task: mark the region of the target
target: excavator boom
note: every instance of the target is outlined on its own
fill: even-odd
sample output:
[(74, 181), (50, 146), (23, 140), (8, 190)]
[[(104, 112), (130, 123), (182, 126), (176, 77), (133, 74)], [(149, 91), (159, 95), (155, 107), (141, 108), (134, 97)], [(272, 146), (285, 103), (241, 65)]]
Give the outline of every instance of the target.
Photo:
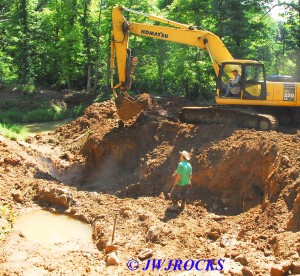
[[(113, 23), (110, 66), (111, 70), (111, 87), (115, 98), (119, 116), (122, 120), (126, 120), (130, 119), (145, 109), (151, 104), (151, 100), (143, 97), (134, 98), (128, 95), (127, 91), (131, 86), (134, 71), (137, 61), (135, 57), (131, 57), (131, 52), (128, 46), (129, 36), (130, 33), (135, 35), (149, 37), (202, 48), (208, 52), (211, 58), (213, 67), (217, 76), (219, 72), (219, 65), (224, 59), (229, 60), (233, 60), (233, 58), (219, 37), (208, 31), (204, 30), (199, 30), (189, 25), (180, 23), (166, 19), (157, 16), (149, 15), (134, 11), (121, 6), (117, 6), (112, 11), (112, 19)], [(174, 27), (161, 26), (138, 23), (133, 23), (126, 20), (122, 13), (126, 11), (137, 14), (146, 18), (167, 24)], [(115, 54), (117, 58), (117, 64), (119, 83), (116, 85), (113, 84), (113, 75), (115, 67)], [(234, 69), (228, 67), (230, 71)], [(119, 93), (115, 92), (118, 88)]]

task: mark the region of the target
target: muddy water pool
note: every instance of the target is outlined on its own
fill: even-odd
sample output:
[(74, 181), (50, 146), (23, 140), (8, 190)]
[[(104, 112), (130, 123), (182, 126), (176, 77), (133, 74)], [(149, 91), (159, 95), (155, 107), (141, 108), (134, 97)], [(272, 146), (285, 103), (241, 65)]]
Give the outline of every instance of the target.
[(77, 220), (65, 215), (57, 214), (53, 213), (43, 210), (36, 210), (28, 213), (24, 214), (17, 218), (14, 225), (14, 229), (21, 232), (27, 239), (38, 242), (42, 244), (48, 244), (62, 243), (70, 241), (74, 242), (78, 241), (92, 243), (92, 229), (90, 225), (81, 221)]

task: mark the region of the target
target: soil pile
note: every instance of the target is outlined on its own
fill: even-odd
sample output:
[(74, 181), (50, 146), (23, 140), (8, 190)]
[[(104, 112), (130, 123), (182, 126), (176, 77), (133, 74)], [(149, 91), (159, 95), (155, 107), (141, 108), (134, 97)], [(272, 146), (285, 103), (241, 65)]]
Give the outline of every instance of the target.
[[(83, 116), (47, 135), (37, 136), (27, 143), (18, 144), (2, 138), (0, 145), (1, 157), (0, 194), (2, 202), (13, 207), (17, 213), (23, 212), (24, 208), (43, 207), (73, 216), (90, 223), (94, 229), (95, 248), (89, 249), (86, 257), (82, 248), (75, 250), (63, 245), (57, 248), (65, 262), (50, 257), (49, 253), (35, 245), (31, 257), (12, 261), (13, 252), (23, 250), (27, 253), (28, 241), (12, 231), (1, 243), (5, 249), (0, 257), (2, 271), (18, 273), (25, 268), (31, 270), (40, 269), (45, 273), (54, 274), (63, 271), (80, 272), (84, 271), (87, 275), (97, 273), (108, 275), (117, 272), (121, 275), (127, 275), (131, 273), (126, 264), (131, 259), (137, 260), (142, 268), (146, 263), (143, 253), (155, 259), (207, 259), (224, 260), (224, 272), (229, 275), (281, 275), (276, 273), (300, 273), (300, 179), (299, 175), (300, 157), (299, 143), (300, 133), (298, 129), (264, 132), (221, 125), (195, 125), (179, 123), (177, 113), (182, 106), (191, 105), (186, 101), (173, 98), (168, 99), (156, 99), (152, 107), (123, 125), (118, 118), (114, 102), (110, 101), (94, 104), (87, 108)], [(193, 179), (187, 207), (183, 212), (175, 214), (165, 211), (170, 202), (166, 199), (174, 180), (172, 174), (177, 168), (179, 150), (186, 150), (192, 153)], [(111, 240), (115, 213), (118, 217), (114, 241), (117, 246), (116, 254), (119, 260), (119, 266), (105, 266), (105, 249)], [(18, 246), (16, 240), (24, 241)], [(34, 257), (39, 258), (39, 262), (33, 261)], [(140, 269), (139, 274), (148, 274)], [(197, 271), (191, 270), (191, 275)]]

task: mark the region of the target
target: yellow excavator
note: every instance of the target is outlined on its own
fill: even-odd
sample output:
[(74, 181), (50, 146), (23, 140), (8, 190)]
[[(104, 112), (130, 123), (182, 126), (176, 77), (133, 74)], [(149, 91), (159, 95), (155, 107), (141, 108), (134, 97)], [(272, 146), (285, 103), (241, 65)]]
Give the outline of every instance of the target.
[[(207, 30), (200, 30), (195, 27), (166, 19), (153, 15), (149, 15), (120, 6), (116, 6), (112, 11), (112, 20), (113, 28), (112, 33), (110, 66), (111, 70), (111, 87), (114, 95), (119, 117), (123, 121), (129, 120), (150, 105), (150, 99), (142, 95), (134, 98), (129, 95), (126, 90), (130, 89), (135, 68), (138, 58), (131, 56), (131, 51), (128, 44), (130, 34), (179, 43), (201, 48), (209, 54), (217, 78), (216, 99), (216, 106), (204, 107), (183, 107), (179, 112), (180, 121), (188, 123), (219, 123), (223, 124), (232, 123), (242, 127), (264, 130), (276, 130), (279, 123), (290, 125), (300, 123), (300, 83), (290, 82), (274, 82), (266, 81), (266, 77), (264, 65), (254, 60), (248, 60), (234, 59), (219, 37)], [(126, 20), (123, 14), (124, 10), (152, 20), (161, 22), (168, 26), (164, 26), (130, 22)], [(119, 84), (113, 85), (113, 77), (115, 66), (115, 57), (117, 65)], [(239, 76), (239, 81), (234, 87), (229, 84), (235, 75), (234, 70)]]

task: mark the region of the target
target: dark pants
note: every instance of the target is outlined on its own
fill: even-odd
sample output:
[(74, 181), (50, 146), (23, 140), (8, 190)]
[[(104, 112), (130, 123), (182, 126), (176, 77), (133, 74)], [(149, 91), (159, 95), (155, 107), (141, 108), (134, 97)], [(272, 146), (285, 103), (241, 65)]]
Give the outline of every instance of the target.
[(172, 189), (170, 194), (172, 199), (173, 203), (177, 203), (177, 202), (180, 198), (182, 201), (186, 201), (190, 184), (188, 184), (184, 186), (175, 185)]

